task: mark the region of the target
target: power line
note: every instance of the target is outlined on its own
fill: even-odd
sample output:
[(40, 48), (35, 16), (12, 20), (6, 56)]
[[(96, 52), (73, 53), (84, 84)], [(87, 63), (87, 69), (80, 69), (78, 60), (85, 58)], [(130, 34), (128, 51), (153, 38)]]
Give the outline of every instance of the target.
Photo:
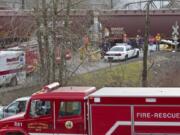
[[(175, 0), (154, 0), (150, 2), (150, 8), (152, 9), (165, 8), (168, 6), (166, 5), (170, 5), (167, 7), (172, 7), (173, 3), (175, 3)], [(141, 0), (139, 1), (129, 2), (124, 5), (123, 8), (125, 9), (129, 9), (130, 6), (135, 6), (135, 5), (139, 7), (141, 9), (146, 9), (146, 8), (148, 1), (149, 0)], [(143, 5), (145, 6), (142, 6)]]

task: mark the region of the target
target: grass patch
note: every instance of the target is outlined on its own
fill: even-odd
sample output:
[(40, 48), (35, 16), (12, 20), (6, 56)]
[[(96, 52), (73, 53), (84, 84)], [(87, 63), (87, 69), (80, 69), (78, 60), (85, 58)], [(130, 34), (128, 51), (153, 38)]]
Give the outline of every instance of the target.
[(126, 87), (136, 87), (140, 86), (141, 82), (142, 66), (142, 61), (135, 61), (137, 62), (133, 62), (125, 64), (118, 65), (114, 67), (110, 68), (110, 67), (93, 72), (89, 73), (81, 74), (83, 75), (78, 75), (72, 78), (72, 80), (70, 80), (69, 85), (82, 86), (95, 86), (98, 88), (105, 87), (119, 87), (117, 86)]

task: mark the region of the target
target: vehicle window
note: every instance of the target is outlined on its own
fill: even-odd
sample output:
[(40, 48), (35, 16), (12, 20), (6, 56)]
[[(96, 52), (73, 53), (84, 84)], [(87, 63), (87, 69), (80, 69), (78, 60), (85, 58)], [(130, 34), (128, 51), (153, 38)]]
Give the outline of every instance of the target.
[(70, 101), (66, 102), (64, 101), (60, 103), (60, 108), (59, 112), (60, 116), (63, 116), (61, 117), (66, 116), (71, 116), (80, 115), (81, 113), (81, 102), (75, 102), (77, 101), (72, 102), (74, 101)]
[(7, 112), (10, 113), (16, 113), (17, 111), (18, 106), (19, 102), (14, 102), (14, 103), (9, 106), (8, 105)]
[(3, 110), (4, 109), (0, 108), (0, 119), (4, 118), (3, 117)]
[(109, 50), (111, 51), (116, 51), (123, 52), (124, 51), (124, 47), (114, 47)]
[(26, 101), (20, 101), (18, 105), (17, 111), (19, 112), (17, 113), (21, 112), (25, 112), (26, 105)]
[(50, 101), (38, 100), (33, 100), (31, 103), (30, 114), (32, 117), (45, 116), (51, 114), (51, 105)]

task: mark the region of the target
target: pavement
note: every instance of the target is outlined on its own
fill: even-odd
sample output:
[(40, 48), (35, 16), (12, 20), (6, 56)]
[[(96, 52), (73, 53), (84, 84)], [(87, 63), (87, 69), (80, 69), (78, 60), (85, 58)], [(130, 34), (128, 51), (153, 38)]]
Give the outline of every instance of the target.
[[(91, 72), (93, 72), (100, 69), (107, 68), (112, 66), (116, 66), (116, 65), (128, 63), (134, 61), (136, 61), (142, 59), (143, 55), (143, 53), (141, 50), (139, 57), (140, 58), (134, 58), (130, 59), (127, 61), (122, 61), (108, 62), (103, 60), (105, 59), (101, 59), (96, 61), (90, 61), (84, 60), (86, 61), (81, 64), (81, 60), (77, 56), (69, 62), (69, 68), (70, 66), (69, 70), (73, 72), (75, 70), (76, 70), (76, 74), (81, 74)], [(76, 68), (80, 65), (81, 65), (78, 69)]]

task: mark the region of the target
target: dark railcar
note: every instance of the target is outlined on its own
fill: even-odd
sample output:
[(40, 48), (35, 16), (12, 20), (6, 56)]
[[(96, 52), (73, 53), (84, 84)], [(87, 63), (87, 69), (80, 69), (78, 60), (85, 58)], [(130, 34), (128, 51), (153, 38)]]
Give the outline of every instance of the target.
[(35, 28), (35, 22), (33, 18), (34, 17), (30, 15), (30, 12), (23, 11), (5, 10), (0, 10), (0, 42), (1, 46), (3, 46), (14, 41), (19, 41), (26, 40), (31, 37), (32, 34)]
[[(109, 28), (109, 29), (118, 27), (124, 30), (128, 37), (136, 37), (136, 35), (140, 35), (142, 36), (144, 35), (145, 25), (145, 14), (146, 12), (142, 10), (141, 11), (127, 10), (120, 10), (118, 11), (103, 11), (99, 17), (100, 22), (106, 27)], [(180, 10), (153, 10), (155, 11), (150, 11), (150, 33), (152, 36), (156, 36), (158, 32), (159, 33), (165, 38), (171, 38), (172, 30), (172, 24), (173, 26), (176, 22), (177, 21), (179, 25), (180, 23)]]

